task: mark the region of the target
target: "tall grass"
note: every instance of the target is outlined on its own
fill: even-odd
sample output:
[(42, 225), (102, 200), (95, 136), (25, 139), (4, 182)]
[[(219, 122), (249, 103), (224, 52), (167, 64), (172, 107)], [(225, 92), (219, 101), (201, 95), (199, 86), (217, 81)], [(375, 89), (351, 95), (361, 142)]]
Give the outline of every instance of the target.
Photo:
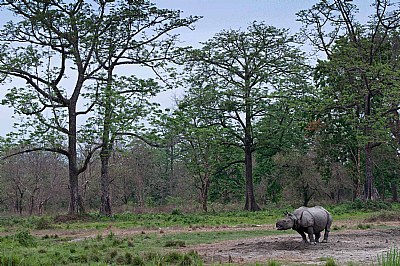
[(393, 247), (388, 251), (384, 253), (381, 255), (377, 255), (377, 262), (378, 260), (377, 266), (399, 266), (400, 264), (400, 251), (397, 247)]

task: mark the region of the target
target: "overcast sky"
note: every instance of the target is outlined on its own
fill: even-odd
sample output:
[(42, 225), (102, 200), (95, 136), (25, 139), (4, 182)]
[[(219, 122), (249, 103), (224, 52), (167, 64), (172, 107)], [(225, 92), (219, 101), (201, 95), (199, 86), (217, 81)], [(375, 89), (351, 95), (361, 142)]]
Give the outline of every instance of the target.
[[(197, 22), (194, 31), (186, 30), (180, 30), (179, 33), (184, 45), (189, 45), (196, 46), (200, 42), (206, 41), (222, 30), (227, 29), (241, 29), (245, 30), (253, 21), (264, 22), (279, 28), (288, 28), (292, 34), (297, 32), (301, 25), (296, 20), (296, 12), (309, 8), (318, 1), (315, 0), (152, 0), (159, 8), (177, 9), (183, 11), (182, 16), (196, 15), (204, 17)], [(8, 132), (12, 131), (13, 122), (11, 118), (13, 111), (6, 107), (0, 105), (0, 136), (4, 136)], [(173, 93), (164, 93), (157, 98), (165, 105), (172, 101)], [(361, 0), (354, 0), (354, 4), (368, 6), (373, 1)], [(10, 17), (4, 15), (4, 11), (0, 11), (0, 24), (3, 24), (5, 20), (9, 20)], [(0, 86), (0, 99), (4, 96), (5, 90), (5, 86)], [(366, 10), (360, 8), (361, 13)]]

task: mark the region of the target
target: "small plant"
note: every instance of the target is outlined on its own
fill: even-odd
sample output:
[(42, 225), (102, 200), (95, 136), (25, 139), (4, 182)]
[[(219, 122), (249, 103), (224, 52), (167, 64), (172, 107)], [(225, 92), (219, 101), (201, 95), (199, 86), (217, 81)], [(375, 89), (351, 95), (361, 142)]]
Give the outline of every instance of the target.
[(182, 259), (178, 265), (181, 266), (188, 266), (192, 265), (201, 266), (203, 265), (203, 262), (198, 254), (194, 252), (190, 252), (186, 254), (185, 254)]
[(176, 252), (172, 252), (168, 254), (164, 257), (165, 262), (171, 263), (175, 263), (179, 262), (182, 258), (182, 255)]
[(325, 265), (326, 266), (338, 266), (337, 262), (332, 258), (327, 258)]
[(130, 265), (139, 266), (144, 266), (145, 264), (142, 258), (138, 256), (135, 256), (132, 261)]
[(387, 252), (382, 254), (383, 255), (377, 255), (378, 264), (376, 265), (381, 266), (396, 266), (400, 265), (400, 251), (397, 247), (393, 247), (388, 251)]
[(184, 241), (178, 240), (169, 240), (168, 242), (167, 240), (164, 246), (167, 247), (185, 247), (186, 245)]
[(107, 239), (112, 240), (114, 239), (115, 235), (111, 230), (107, 236)]
[(44, 217), (40, 217), (39, 219), (35, 220), (35, 226), (34, 224), (35, 229), (40, 230), (50, 229), (52, 227), (51, 223), (49, 219)]
[(371, 227), (371, 225), (369, 224), (358, 224), (357, 228), (360, 229), (365, 230), (366, 229), (370, 229)]
[(24, 263), (22, 258), (18, 256), (13, 254), (14, 255), (7, 255), (3, 254), (1, 255), (0, 256), (0, 265), (9, 265), (11, 266), (18, 265), (22, 266), (27, 264), (25, 263)]
[(112, 250), (109, 254), (110, 258), (113, 259), (118, 255), (118, 251), (116, 250)]
[(334, 260), (336, 259), (330, 258), (323, 257), (325, 258), (320, 258), (321, 261), (325, 261), (325, 266), (338, 266), (337, 262)]
[(25, 230), (17, 233), (13, 236), (13, 239), (18, 242), (21, 246), (26, 247), (35, 247), (36, 245), (35, 237), (32, 236), (29, 231)]
[(182, 215), (182, 214), (181, 210), (177, 209), (173, 209), (171, 213), (173, 215)]
[(266, 265), (267, 266), (279, 266), (282, 265), (278, 262), (274, 260), (269, 260)]

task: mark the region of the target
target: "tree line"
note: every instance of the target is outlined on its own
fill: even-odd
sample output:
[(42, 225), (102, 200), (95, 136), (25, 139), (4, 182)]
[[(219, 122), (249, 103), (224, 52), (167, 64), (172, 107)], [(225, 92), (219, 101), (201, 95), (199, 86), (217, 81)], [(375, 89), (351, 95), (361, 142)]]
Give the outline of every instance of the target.
[[(147, 0), (127, 1), (76, 1), (47, 0), (30, 2), (0, 1), (3, 12), (10, 12), (16, 19), (5, 24), (0, 32), (0, 78), (8, 91), (1, 104), (11, 106), (20, 122), (15, 124), (15, 130), (1, 139), (2, 159), (0, 174), (2, 189), (0, 198), (6, 211), (41, 213), (47, 210), (67, 210), (71, 214), (85, 213), (88, 209), (98, 209), (101, 215), (112, 215), (114, 206), (135, 206), (161, 205), (176, 201), (199, 202), (202, 209), (207, 212), (210, 201), (224, 203), (243, 202), (245, 210), (260, 211), (260, 204), (285, 202), (307, 205), (311, 202), (338, 202), (357, 199), (372, 200), (390, 197), (397, 202), (400, 131), (399, 36), (400, 19), (398, 4), (387, 0), (371, 1), (371, 14), (367, 22), (357, 21), (357, 6), (346, 0), (320, 1), (308, 9), (300, 10), (296, 15), (303, 26), (296, 35), (262, 22), (253, 22), (244, 30), (223, 30), (197, 48), (180, 46), (178, 29), (187, 28), (194, 30), (195, 24), (201, 17), (191, 16), (182, 18), (179, 10), (161, 9)], [(176, 100), (174, 108), (164, 110), (150, 98), (170, 88), (183, 88), (184, 96)], [(305, 43), (313, 48), (316, 60), (304, 51)], [(150, 70), (148, 75), (139, 73), (145, 68)]]

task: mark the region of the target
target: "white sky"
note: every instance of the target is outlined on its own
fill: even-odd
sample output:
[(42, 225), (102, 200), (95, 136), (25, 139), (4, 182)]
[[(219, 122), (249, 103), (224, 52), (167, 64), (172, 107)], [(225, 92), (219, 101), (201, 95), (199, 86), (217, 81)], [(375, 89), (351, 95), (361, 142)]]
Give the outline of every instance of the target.
[[(317, 0), (152, 0), (159, 8), (178, 9), (183, 11), (182, 16), (196, 15), (204, 17), (196, 23), (195, 30), (191, 31), (187, 29), (179, 31), (183, 45), (197, 46), (199, 42), (204, 42), (211, 38), (217, 33), (224, 29), (241, 29), (245, 30), (253, 21), (263, 21), (267, 24), (280, 28), (288, 28), (292, 34), (297, 32), (301, 25), (296, 19), (295, 13), (303, 9), (307, 9), (317, 2)], [(6, 106), (0, 106), (0, 136), (4, 136), (8, 132), (12, 131), (13, 120), (11, 118), (13, 111)], [(172, 91), (167, 93), (162, 93), (157, 99), (165, 107), (171, 107), (174, 94)], [(354, 0), (353, 3), (364, 7), (359, 6), (361, 15), (365, 9), (374, 1), (366, 0)], [(0, 25), (11, 18), (5, 14), (4, 11), (0, 11)], [(0, 85), (0, 101), (4, 96), (6, 87)]]

